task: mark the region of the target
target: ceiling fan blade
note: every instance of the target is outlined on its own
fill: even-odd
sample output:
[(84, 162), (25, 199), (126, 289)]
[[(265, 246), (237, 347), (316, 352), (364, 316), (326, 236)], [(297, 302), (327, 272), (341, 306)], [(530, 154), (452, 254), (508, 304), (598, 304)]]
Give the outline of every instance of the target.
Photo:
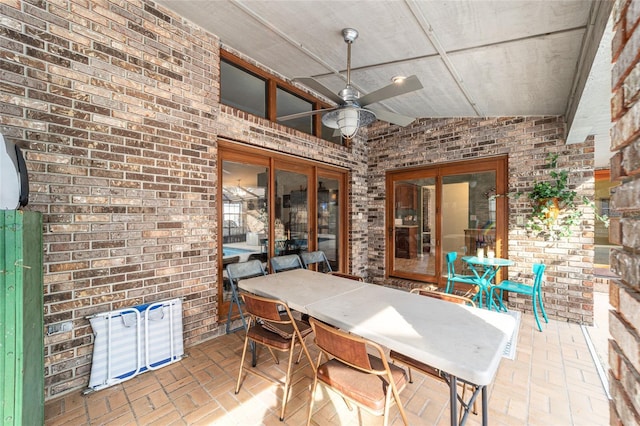
[(294, 78), (293, 81), (298, 82), (321, 94), (334, 102), (339, 105), (343, 103), (343, 99), (326, 87), (313, 78), (307, 77), (303, 77), (299, 78)]
[(359, 99), (358, 103), (359, 103), (361, 107), (403, 94), (422, 89), (423, 87), (418, 78), (414, 74), (400, 83), (393, 83), (366, 95)]
[(404, 127), (415, 121), (415, 118), (402, 115), (383, 110), (367, 108), (373, 112), (379, 120), (385, 121), (390, 123), (396, 125)]
[(333, 108), (320, 109), (311, 111), (307, 111), (288, 115), (280, 117), (277, 117), (277, 121), (285, 121), (289, 120), (317, 114), (323, 113), (334, 110), (338, 107), (331, 107)]

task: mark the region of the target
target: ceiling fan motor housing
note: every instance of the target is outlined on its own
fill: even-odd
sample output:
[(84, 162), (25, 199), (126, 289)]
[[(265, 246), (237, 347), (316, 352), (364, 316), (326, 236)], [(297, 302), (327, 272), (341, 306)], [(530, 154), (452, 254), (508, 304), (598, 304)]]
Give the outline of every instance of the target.
[(345, 101), (345, 103), (351, 102), (355, 102), (359, 97), (359, 92), (349, 84), (346, 87), (340, 91), (338, 95)]

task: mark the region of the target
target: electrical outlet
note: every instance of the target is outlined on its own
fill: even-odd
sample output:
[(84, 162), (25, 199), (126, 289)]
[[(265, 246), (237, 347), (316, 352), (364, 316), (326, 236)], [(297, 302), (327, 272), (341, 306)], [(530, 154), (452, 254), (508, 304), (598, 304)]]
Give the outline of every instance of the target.
[(66, 322), (53, 324), (48, 326), (47, 329), (47, 335), (50, 335), (62, 332), (67, 332), (72, 331), (73, 327), (72, 321), (68, 321)]
[(516, 219), (516, 223), (518, 226), (522, 226), (524, 223), (523, 217), (521, 216), (517, 216)]

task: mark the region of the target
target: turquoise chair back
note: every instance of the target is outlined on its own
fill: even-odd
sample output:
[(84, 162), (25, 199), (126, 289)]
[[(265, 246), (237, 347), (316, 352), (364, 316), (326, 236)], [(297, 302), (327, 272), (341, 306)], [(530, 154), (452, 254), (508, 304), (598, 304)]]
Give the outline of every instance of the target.
[(543, 279), (544, 272), (546, 268), (546, 264), (536, 263), (533, 266), (532, 271), (534, 275), (534, 279), (533, 288), (534, 293), (539, 293), (541, 290), (541, 286)]
[(446, 254), (447, 270), (448, 277), (450, 278), (454, 277), (455, 273), (455, 268), (454, 263), (457, 257), (457, 252), (453, 251), (454, 252), (449, 252)]

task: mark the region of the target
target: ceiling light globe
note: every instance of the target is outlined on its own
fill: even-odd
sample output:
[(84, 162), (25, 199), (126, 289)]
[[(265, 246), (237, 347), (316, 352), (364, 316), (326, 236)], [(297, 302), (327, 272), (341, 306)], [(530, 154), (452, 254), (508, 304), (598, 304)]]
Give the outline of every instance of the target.
[(337, 123), (342, 134), (346, 138), (352, 138), (357, 133), (359, 126), (360, 121), (359, 112), (358, 108), (351, 107), (347, 107), (340, 110), (338, 116)]

